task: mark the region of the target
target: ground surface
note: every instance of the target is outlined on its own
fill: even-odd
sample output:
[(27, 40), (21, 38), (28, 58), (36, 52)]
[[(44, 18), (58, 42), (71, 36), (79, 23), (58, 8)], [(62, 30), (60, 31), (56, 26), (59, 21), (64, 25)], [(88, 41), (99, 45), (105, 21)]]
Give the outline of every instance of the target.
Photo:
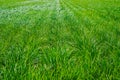
[(120, 0), (18, 0), (20, 1), (14, 0), (0, 0), (0, 80), (30, 80), (35, 79), (42, 80), (86, 80), (84, 79), (93, 80), (120, 80)]

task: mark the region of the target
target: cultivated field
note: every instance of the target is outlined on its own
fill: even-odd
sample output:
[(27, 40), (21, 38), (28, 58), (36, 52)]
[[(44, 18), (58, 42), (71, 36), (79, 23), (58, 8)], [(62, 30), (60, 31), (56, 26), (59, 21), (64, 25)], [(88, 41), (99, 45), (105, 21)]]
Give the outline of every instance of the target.
[(0, 80), (120, 80), (120, 0), (0, 0)]

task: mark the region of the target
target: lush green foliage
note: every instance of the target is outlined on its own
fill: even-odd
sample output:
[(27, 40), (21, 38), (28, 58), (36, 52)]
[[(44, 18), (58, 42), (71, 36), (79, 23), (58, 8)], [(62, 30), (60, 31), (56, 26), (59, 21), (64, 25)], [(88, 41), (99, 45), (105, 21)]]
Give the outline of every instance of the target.
[(29, 1), (22, 0), (16, 1), (18, 0), (0, 0), (0, 80), (58, 80), (87, 80), (85, 79), (92, 80), (120, 80), (120, 0), (27, 0)]

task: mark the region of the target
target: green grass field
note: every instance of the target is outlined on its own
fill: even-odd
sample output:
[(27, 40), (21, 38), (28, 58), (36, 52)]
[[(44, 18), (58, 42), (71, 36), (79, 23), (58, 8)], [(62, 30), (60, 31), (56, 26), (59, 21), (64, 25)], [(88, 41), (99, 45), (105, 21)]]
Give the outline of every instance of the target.
[(0, 80), (120, 80), (120, 0), (18, 0), (0, 0)]

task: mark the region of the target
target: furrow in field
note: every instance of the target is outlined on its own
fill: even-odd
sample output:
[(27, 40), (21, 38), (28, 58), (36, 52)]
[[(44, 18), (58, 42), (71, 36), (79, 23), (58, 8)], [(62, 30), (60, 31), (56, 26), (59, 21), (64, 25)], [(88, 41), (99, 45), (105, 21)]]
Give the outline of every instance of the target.
[[(85, 17), (89, 18), (89, 20), (93, 22), (96, 23), (96, 21), (98, 21), (99, 20), (99, 22), (103, 23), (104, 20), (104, 22), (109, 24), (109, 23), (113, 23), (114, 24), (114, 23), (119, 23), (114, 21), (114, 20), (111, 18), (110, 17), (107, 17), (105, 18), (105, 16), (104, 16), (106, 13), (104, 13), (104, 11), (101, 10), (97, 10), (93, 8), (86, 7), (86, 8), (85, 7), (82, 7), (80, 5), (75, 5), (74, 3), (70, 2), (69, 0), (68, 2), (63, 1), (76, 14), (77, 18), (78, 16)], [(105, 11), (106, 12), (106, 11)], [(103, 16), (102, 16), (103, 15)]]
[[(81, 12), (78, 12), (78, 10), (75, 7), (73, 7), (73, 5), (70, 4), (65, 2), (65, 1), (62, 1), (63, 4), (64, 4), (65, 8), (69, 9), (70, 12), (72, 12), (74, 14), (74, 16), (76, 16), (76, 20), (78, 20), (80, 16), (81, 17), (81, 15), (79, 13)], [(78, 14), (79, 14), (79, 15)], [(77, 16), (76, 15), (77, 15)]]

